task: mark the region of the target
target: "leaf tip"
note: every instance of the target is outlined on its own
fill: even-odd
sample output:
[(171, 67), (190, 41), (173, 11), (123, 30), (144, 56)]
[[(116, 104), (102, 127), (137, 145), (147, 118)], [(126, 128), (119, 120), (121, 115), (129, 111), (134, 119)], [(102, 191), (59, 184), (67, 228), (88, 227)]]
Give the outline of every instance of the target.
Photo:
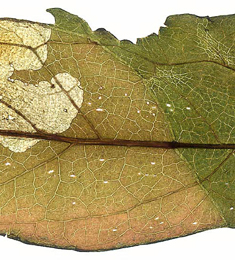
[(54, 16), (55, 20), (55, 26), (67, 31), (70, 31), (81, 34), (89, 34), (92, 32), (91, 29), (86, 21), (76, 15), (70, 13), (60, 8), (48, 8), (50, 9), (46, 9), (46, 11)]

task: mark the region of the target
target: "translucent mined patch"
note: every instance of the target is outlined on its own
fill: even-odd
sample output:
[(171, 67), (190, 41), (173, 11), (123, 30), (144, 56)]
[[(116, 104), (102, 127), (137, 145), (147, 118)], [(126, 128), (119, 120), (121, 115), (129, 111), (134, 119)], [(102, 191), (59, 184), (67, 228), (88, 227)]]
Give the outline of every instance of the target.
[[(31, 69), (35, 70), (41, 68), (47, 57), (47, 47), (46, 43), (50, 38), (51, 33), (51, 29), (41, 26), (42, 25), (26, 22), (18, 22), (12, 21), (4, 20), (0, 22), (0, 38), (2, 43), (7, 43), (0, 47), (0, 63), (5, 64), (11, 63), (15, 69), (20, 70), (27, 70)], [(34, 51), (31, 51), (33, 47)]]
[[(18, 111), (19, 111), (28, 119), (29, 123), (12, 109), (10, 109), (2, 104), (1, 107), (0, 115), (2, 119), (0, 123), (0, 128), (3, 129), (15, 130), (31, 132), (35, 132), (34, 126), (38, 129), (50, 133), (60, 133), (68, 129), (72, 121), (76, 116), (78, 112), (77, 108), (72, 103), (70, 99), (73, 100), (77, 107), (81, 107), (83, 100), (83, 91), (80, 87), (80, 83), (77, 79), (66, 73), (64, 81), (63, 75), (65, 74), (61, 73), (52, 78), (51, 83), (45, 81), (39, 82), (38, 87), (30, 83), (26, 88), (24, 83), (18, 80), (13, 83), (9, 82), (7, 85), (7, 95), (11, 97), (11, 99), (3, 95), (3, 99)], [(12, 138), (0, 137), (0, 142), (6, 147), (15, 152), (22, 152), (31, 147), (34, 142), (25, 139), (18, 148), (17, 142), (13, 142)]]
[(10, 138), (11, 137), (7, 138), (3, 137), (0, 136), (0, 142), (4, 147), (8, 147), (11, 151), (16, 152), (24, 152), (29, 148), (36, 144), (39, 140), (28, 139)]

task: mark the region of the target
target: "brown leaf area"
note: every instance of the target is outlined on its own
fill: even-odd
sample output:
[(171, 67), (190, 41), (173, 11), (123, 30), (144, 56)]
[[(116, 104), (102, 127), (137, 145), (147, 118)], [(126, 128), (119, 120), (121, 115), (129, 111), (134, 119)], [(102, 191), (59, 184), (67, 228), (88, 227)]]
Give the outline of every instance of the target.
[[(174, 150), (158, 149), (143, 147), (130, 147), (95, 145), (83, 145), (45, 140), (29, 143), (29, 138), (2, 137), (0, 145), (0, 233), (34, 244), (81, 250), (104, 250), (154, 242), (185, 235), (207, 229), (224, 225), (224, 221), (219, 211), (198, 181), (195, 174), (183, 158)], [(151, 97), (137, 73), (128, 66), (121, 62), (102, 47), (79, 38), (75, 39), (70, 35), (54, 30), (48, 39), (39, 35), (48, 35), (47, 28), (33, 23), (18, 24), (14, 25), (3, 20), (1, 27), (1, 41), (0, 50), (6, 75), (1, 75), (2, 84), (0, 109), (1, 119), (1, 129), (37, 133), (60, 134), (67, 137), (91, 139), (98, 138), (157, 141), (171, 141), (172, 137), (163, 112), (159, 106)], [(20, 35), (16, 28), (29, 28), (34, 32), (29, 31), (29, 37)], [(83, 90), (83, 99), (77, 100), (79, 88)], [(69, 88), (67, 82), (77, 84), (77, 78), (81, 85)], [(38, 36), (38, 44), (33, 45), (34, 35)], [(10, 67), (14, 68), (9, 76)], [(66, 77), (65, 83), (60, 77)], [(61, 126), (55, 125), (58, 120)], [(48, 104), (48, 111), (44, 104)]]

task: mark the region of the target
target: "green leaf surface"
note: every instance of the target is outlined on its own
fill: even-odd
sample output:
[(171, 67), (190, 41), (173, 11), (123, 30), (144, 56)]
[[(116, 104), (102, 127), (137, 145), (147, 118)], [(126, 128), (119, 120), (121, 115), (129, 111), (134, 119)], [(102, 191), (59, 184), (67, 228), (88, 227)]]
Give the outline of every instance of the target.
[(219, 227), (235, 227), (234, 183), (235, 169), (234, 151), (235, 147), (235, 93), (234, 89), (235, 75), (235, 16), (201, 17), (187, 14), (170, 16), (158, 33), (137, 40), (136, 45), (127, 40), (120, 41), (104, 29), (99, 29), (93, 32), (84, 20), (61, 9), (55, 8), (47, 10), (55, 17), (55, 25), (48, 25), (13, 19), (0, 19), (0, 233), (24, 242), (47, 246), (89, 251), (113, 249), (165, 240)]

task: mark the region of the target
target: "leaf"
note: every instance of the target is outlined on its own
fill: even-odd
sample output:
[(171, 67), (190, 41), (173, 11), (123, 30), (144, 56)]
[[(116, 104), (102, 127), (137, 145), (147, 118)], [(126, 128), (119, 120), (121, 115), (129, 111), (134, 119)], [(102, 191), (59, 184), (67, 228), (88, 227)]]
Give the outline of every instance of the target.
[(12, 19), (0, 19), (0, 82), (0, 233), (11, 238), (38, 245), (89, 251), (111, 249), (165, 240), (219, 227), (234, 227), (234, 176), (235, 162), (234, 158), (235, 140), (234, 128), (235, 106), (234, 75), (235, 65), (234, 40), (235, 16), (199, 17), (192, 15), (177, 15), (168, 17), (164, 27), (156, 34), (140, 39), (134, 44), (126, 40), (120, 41), (103, 28), (93, 32), (85, 20), (56, 8), (47, 10), (55, 16), (55, 26)]

